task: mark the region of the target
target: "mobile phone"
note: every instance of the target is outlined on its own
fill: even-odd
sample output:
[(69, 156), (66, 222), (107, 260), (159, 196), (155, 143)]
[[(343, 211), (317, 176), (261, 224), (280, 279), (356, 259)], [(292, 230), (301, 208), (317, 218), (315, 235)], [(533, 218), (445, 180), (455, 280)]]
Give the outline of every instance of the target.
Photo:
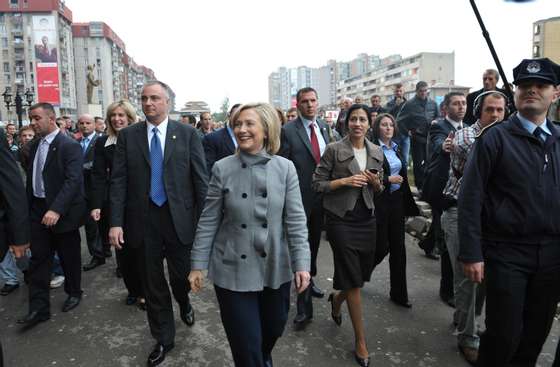
[(378, 170), (374, 168), (372, 168), (368, 170), (370, 171), (370, 172), (374, 174), (378, 174)]

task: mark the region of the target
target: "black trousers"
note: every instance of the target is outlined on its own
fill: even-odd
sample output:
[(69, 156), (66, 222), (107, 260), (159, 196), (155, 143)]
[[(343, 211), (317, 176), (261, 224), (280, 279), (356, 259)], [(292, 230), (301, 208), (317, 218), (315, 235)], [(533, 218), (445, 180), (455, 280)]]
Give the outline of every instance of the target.
[(413, 168), (414, 180), (416, 187), (421, 190), (423, 186), (425, 174), (424, 167), (424, 163), (426, 159), (426, 147), (427, 145), (425, 137), (419, 137), (414, 134), (411, 137), (411, 152), (413, 164)]
[(486, 299), (486, 332), (482, 335), (479, 352), (478, 367), (534, 367), (550, 330), (559, 300), (560, 291), (560, 246), (556, 243), (530, 245), (509, 243), (485, 242), (483, 246), (485, 263)]
[[(101, 213), (101, 217), (98, 223), (99, 238), (104, 255), (111, 254), (111, 247), (108, 236), (109, 231), (110, 227), (110, 207), (108, 202), (104, 204)], [(117, 257), (117, 267), (120, 267), (119, 260)]]
[(49, 298), (51, 273), (54, 251), (58, 253), (65, 278), (64, 287), (65, 292), (70, 296), (80, 297), (82, 293), (81, 286), (81, 271), (80, 236), (78, 229), (63, 233), (54, 233), (40, 222), (47, 209), (44, 199), (33, 198), (31, 209), (31, 258), (28, 272), (29, 286), (29, 311), (37, 311), (43, 315), (50, 314), (50, 305)]
[[(105, 259), (102, 243), (100, 239), (100, 235), (98, 226), (98, 222), (92, 219), (88, 214), (84, 225), (88, 250), (92, 258)], [(87, 204), (88, 209), (90, 207), (89, 202)]]
[(128, 292), (129, 296), (145, 298), (145, 292), (142, 281), (143, 277), (142, 273), (144, 268), (144, 248), (141, 246), (131, 246), (125, 243), (121, 250), (116, 250), (116, 256), (118, 265), (122, 274), (122, 277)]
[(403, 200), (403, 195), (401, 189), (389, 194), (386, 207), (376, 207), (377, 238), (375, 259), (378, 266), (389, 253), (390, 281), (390, 297), (396, 300), (406, 302), (408, 298), (406, 272), (405, 224)]
[(290, 293), (291, 281), (281, 285), (279, 289), (265, 288), (259, 292), (237, 292), (214, 286), (220, 308), (221, 318), (230, 346), (234, 361), (235, 367), (272, 367), (272, 361), (271, 352), (278, 338), (282, 335), (287, 321), (290, 302)]
[[(317, 275), (317, 259), (320, 243), (322, 230), (324, 222), (324, 213), (322, 205), (322, 200), (316, 200), (307, 219), (308, 233), (308, 239), (310, 247), (311, 257), (311, 268), (310, 274), (312, 278)], [(304, 314), (310, 318), (313, 318), (313, 309), (311, 293), (311, 287), (308, 287), (305, 291), (298, 295), (297, 302), (297, 314)]]
[(173, 295), (181, 308), (190, 308), (189, 296), (190, 286), (187, 280), (187, 276), (190, 270), (190, 252), (192, 244), (182, 244), (178, 238), (173, 223), (168, 203), (165, 203), (161, 208), (150, 202), (148, 213), (148, 224), (145, 230), (142, 262), (145, 270), (141, 272), (146, 298), (148, 320), (152, 336), (161, 344), (166, 345), (174, 344), (175, 328), (172, 301), (167, 281), (165, 277), (163, 259), (167, 260), (169, 281)]

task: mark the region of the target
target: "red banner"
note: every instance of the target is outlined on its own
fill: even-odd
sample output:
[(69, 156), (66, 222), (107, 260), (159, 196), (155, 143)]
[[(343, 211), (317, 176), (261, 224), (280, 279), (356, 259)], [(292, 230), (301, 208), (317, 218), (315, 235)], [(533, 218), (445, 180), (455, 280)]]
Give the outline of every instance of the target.
[(58, 67), (57, 63), (36, 63), (37, 79), (37, 89), (38, 102), (46, 102), (57, 106), (60, 105), (60, 93), (58, 71)]

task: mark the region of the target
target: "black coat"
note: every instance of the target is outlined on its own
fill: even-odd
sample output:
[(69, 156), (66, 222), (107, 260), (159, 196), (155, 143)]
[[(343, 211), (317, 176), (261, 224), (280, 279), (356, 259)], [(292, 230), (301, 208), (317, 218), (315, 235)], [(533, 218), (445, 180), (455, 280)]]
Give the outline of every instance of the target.
[(9, 244), (23, 245), (30, 241), (29, 235), (30, 231), (27, 200), (23, 183), (19, 169), (8, 146), (4, 132), (0, 130), (0, 237), (0, 258), (2, 260)]
[[(397, 151), (397, 155), (401, 162), (401, 169), (398, 174), (404, 178), (399, 189), (403, 195), (403, 212), (405, 217), (419, 216), (420, 214), (419, 210), (412, 195), (408, 180), (407, 172), (407, 168), (403, 162), (403, 159), (400, 151)], [(384, 191), (375, 196), (375, 207), (377, 213), (383, 213), (390, 210), (389, 200), (390, 196), (390, 188), (389, 177), (391, 172), (388, 160), (384, 156), (383, 167), (384, 176), (383, 179)], [(378, 145), (379, 141), (375, 138), (372, 142)]]
[[(81, 147), (78, 142), (62, 133), (58, 133), (50, 145), (42, 173), (45, 191), (47, 209), (59, 214), (60, 218), (51, 231), (58, 233), (63, 233), (77, 229), (83, 224), (86, 213), (86, 206), (83, 179), (83, 156)], [(29, 164), (27, 168), (27, 192), (30, 205), (33, 198), (33, 164), (39, 143), (41, 139), (31, 142)]]
[(109, 186), (113, 163), (113, 156), (116, 145), (114, 144), (105, 147), (108, 136), (98, 137), (95, 143), (93, 166), (91, 174), (91, 187), (89, 205), (90, 203), (90, 210), (106, 208), (108, 206), (109, 198)]
[[(87, 199), (89, 200), (91, 199), (92, 173), (94, 158), (96, 141), (98, 140), (98, 135), (94, 132), (91, 136), (91, 140), (89, 143), (88, 147), (83, 155), (83, 166), (84, 184), (84, 188)], [(78, 141), (81, 145), (82, 138)]]
[[(313, 190), (312, 185), (312, 177), (317, 164), (313, 156), (311, 145), (306, 129), (303, 124), (302, 119), (298, 118), (285, 124), (282, 129), (281, 134), (281, 146), (278, 154), (292, 161), (297, 171), (303, 204), (307, 215), (309, 216), (312, 208), (316, 200), (320, 200), (321, 195)], [(320, 129), (326, 145), (330, 142), (327, 126), (324, 122), (317, 120), (317, 123)]]
[(236, 149), (226, 126), (223, 128), (218, 130), (204, 136), (203, 140), (203, 144), (206, 160), (208, 174), (211, 175), (213, 164), (223, 158), (234, 154)]
[(549, 121), (547, 123), (552, 134), (545, 143), (528, 132), (522, 125), (517, 116), (513, 115), (506, 121), (487, 129), (483, 135), (478, 138), (465, 167), (458, 199), (458, 211), (460, 250), (459, 260), (469, 263), (482, 261), (482, 241), (492, 241), (532, 245), (547, 242), (560, 243), (560, 163), (560, 126)]
[[(196, 228), (196, 223), (203, 209), (208, 185), (208, 178), (204, 153), (200, 137), (195, 129), (188, 125), (169, 120), (167, 128), (164, 155), (164, 184), (174, 228), (181, 243), (187, 245), (192, 243)], [(145, 229), (148, 223), (147, 215), (150, 201), (151, 170), (147, 130), (147, 125), (145, 121), (127, 127), (120, 131), (114, 155), (110, 186), (110, 199), (111, 227), (124, 227), (125, 242), (134, 245), (143, 243)]]

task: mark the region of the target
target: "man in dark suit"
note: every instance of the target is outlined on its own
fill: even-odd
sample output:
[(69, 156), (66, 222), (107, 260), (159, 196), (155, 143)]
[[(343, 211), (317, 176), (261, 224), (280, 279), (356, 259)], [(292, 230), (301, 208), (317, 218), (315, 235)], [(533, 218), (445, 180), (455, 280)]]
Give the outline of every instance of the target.
[(166, 353), (174, 347), (175, 329), (172, 304), (169, 289), (164, 274), (163, 259), (167, 260), (171, 288), (175, 299), (179, 303), (181, 319), (190, 327), (194, 324), (194, 311), (190, 303), (188, 293), (190, 289), (186, 276), (190, 270), (190, 252), (198, 219), (204, 206), (208, 182), (204, 153), (200, 138), (193, 127), (169, 119), (169, 87), (162, 82), (154, 81), (145, 84), (141, 94), (142, 107), (147, 120), (130, 126), (119, 132), (114, 158), (110, 189), (111, 213), (111, 228), (109, 234), (110, 243), (119, 250), (122, 246), (141, 247), (144, 267), (143, 282), (145, 287), (148, 319), (151, 332), (157, 343), (148, 358), (148, 366), (159, 365), (165, 358)]
[[(90, 206), (92, 192), (92, 172), (94, 157), (94, 151), (97, 135), (95, 132), (95, 120), (93, 116), (88, 114), (84, 114), (78, 117), (78, 129), (82, 136), (78, 141), (82, 149), (83, 157), (83, 165), (84, 185), (88, 209)], [(85, 220), (85, 230), (88, 249), (91, 256), (90, 262), (82, 267), (84, 271), (89, 271), (105, 263), (105, 255), (102, 243), (99, 234), (98, 223), (91, 218), (91, 216), (87, 216)], [(111, 249), (107, 249), (109, 254)]]
[[(230, 155), (234, 154), (237, 147), (237, 142), (233, 133), (232, 127), (228, 121), (227, 125), (223, 128), (208, 134), (204, 136), (203, 143), (206, 160), (208, 174), (211, 175), (213, 164), (219, 160)], [(230, 110), (228, 116), (232, 116), (235, 111), (241, 104), (235, 104)]]
[[(4, 132), (0, 129), (0, 260), (4, 258), (9, 247), (17, 258), (24, 256), (26, 250), (29, 246), (29, 222), (25, 190), (17, 164), (9, 148)], [(2, 347), (0, 343), (0, 366), (3, 365)]]
[[(315, 276), (317, 272), (317, 258), (323, 221), (322, 196), (316, 193), (312, 188), (312, 176), (323, 152), (329, 141), (328, 125), (317, 119), (318, 100), (316, 91), (312, 88), (307, 87), (299, 90), (296, 97), (299, 114), (298, 118), (285, 124), (281, 133), (281, 147), (278, 154), (292, 161), (297, 171), (303, 203), (307, 218), (310, 248), (311, 252), (311, 277)], [(302, 330), (313, 317), (313, 310), (311, 296), (322, 298), (325, 294), (311, 281), (310, 287), (304, 292), (298, 295), (297, 308), (297, 314), (294, 322), (296, 330)]]
[(495, 90), (500, 92), (505, 93), (504, 90), (499, 89), (497, 86), (500, 77), (498, 71), (494, 69), (488, 69), (484, 71), (482, 78), (483, 80), (483, 88), (480, 89), (468, 94), (466, 98), (467, 102), (467, 107), (466, 114), (463, 122), (469, 126), (476, 122), (477, 119), (473, 112), (474, 110), (474, 102), (477, 97), (481, 94), (485, 92)]
[(446, 95), (443, 102), (446, 112), (445, 118), (436, 120), (438, 121), (430, 125), (428, 137), (429, 136), (427, 171), (422, 198), (431, 205), (432, 213), (432, 222), (427, 237), (418, 244), (425, 252), (428, 257), (432, 256), (436, 245), (441, 254), (441, 271), (440, 294), (441, 300), (454, 307), (453, 274), (448, 252), (444, 240), (444, 235), (441, 225), (443, 190), (449, 176), (450, 162), (450, 155), (454, 133), (463, 127), (463, 118), (466, 112), (466, 97), (460, 92), (451, 92)]
[(81, 286), (81, 263), (79, 227), (83, 224), (86, 210), (82, 171), (83, 157), (80, 145), (74, 140), (62, 134), (56, 124), (54, 107), (47, 103), (39, 103), (30, 107), (29, 112), (30, 123), (39, 138), (31, 143), (29, 164), (27, 168), (27, 195), (30, 205), (31, 235), (31, 249), (32, 255), (28, 272), (29, 276), (29, 313), (17, 322), (29, 327), (50, 318), (49, 290), (53, 257), (55, 249), (60, 258), (65, 277), (64, 289), (68, 296), (61, 311), (68, 312), (80, 303), (82, 293)]

